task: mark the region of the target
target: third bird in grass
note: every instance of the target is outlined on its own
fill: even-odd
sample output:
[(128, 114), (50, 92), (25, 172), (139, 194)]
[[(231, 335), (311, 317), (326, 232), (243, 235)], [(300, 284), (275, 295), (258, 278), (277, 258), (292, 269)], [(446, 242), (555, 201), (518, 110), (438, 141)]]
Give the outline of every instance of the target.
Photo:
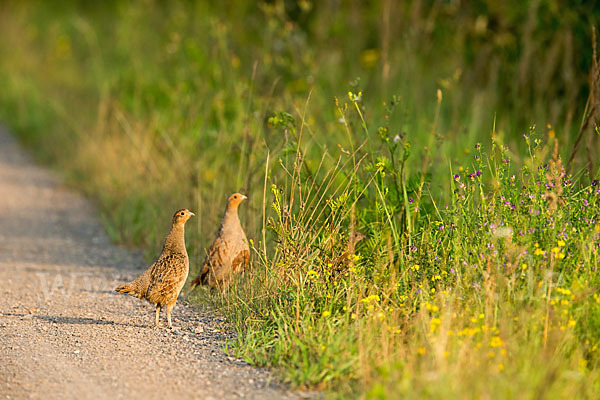
[(234, 193), (228, 199), (226, 209), (216, 238), (209, 250), (199, 274), (192, 282), (192, 289), (201, 284), (213, 287), (218, 287), (222, 289), (228, 286), (231, 280), (234, 275), (243, 271), (247, 266), (249, 259), (249, 248), (247, 239), (240, 222), (238, 215), (238, 207), (247, 197), (239, 193)]
[(159, 327), (159, 317), (161, 309), (166, 307), (168, 326), (172, 330), (171, 312), (175, 305), (179, 294), (187, 278), (189, 270), (189, 261), (184, 239), (185, 223), (195, 214), (186, 209), (181, 209), (174, 214), (171, 229), (166, 239), (161, 253), (153, 265), (134, 281), (115, 288), (117, 292), (126, 293), (144, 300), (156, 305), (156, 326)]

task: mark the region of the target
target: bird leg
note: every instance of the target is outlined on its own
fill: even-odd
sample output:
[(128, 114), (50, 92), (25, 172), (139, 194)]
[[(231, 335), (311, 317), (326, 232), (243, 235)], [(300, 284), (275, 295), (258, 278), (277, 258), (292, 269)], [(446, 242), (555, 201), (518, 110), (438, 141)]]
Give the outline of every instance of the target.
[(173, 329), (173, 327), (171, 321), (171, 312), (175, 305), (175, 302), (174, 302), (170, 304), (167, 304), (166, 309), (167, 315), (168, 327), (169, 329)]
[[(160, 304), (157, 304), (156, 306), (156, 310), (155, 327), (159, 328), (159, 317), (161, 309), (161, 308)], [(170, 323), (169, 324), (170, 326)]]

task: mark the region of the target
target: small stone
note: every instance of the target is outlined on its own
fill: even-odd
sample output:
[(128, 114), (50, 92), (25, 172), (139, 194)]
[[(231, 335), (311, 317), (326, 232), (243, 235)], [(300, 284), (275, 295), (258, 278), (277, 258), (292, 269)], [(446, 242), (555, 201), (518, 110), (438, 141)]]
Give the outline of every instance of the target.
[(80, 350), (76, 350), (72, 353), (77, 354), (81, 353), (80, 352)]

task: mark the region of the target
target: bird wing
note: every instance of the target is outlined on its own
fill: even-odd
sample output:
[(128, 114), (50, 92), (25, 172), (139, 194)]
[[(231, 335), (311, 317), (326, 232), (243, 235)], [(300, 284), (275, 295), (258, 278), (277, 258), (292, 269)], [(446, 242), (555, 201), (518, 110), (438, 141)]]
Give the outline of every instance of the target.
[(227, 257), (228, 243), (219, 235), (212, 244), (204, 261), (201, 273), (201, 280), (205, 284), (213, 280), (209, 278), (222, 274), (221, 273), (227, 261)]
[(147, 293), (147, 298), (150, 302), (155, 303), (165, 304), (174, 299), (176, 299), (186, 279), (189, 268), (188, 259), (186, 255), (179, 253), (174, 253), (160, 257), (153, 265), (150, 270), (150, 284)]
[(248, 264), (249, 260), (249, 250), (247, 249), (243, 249), (243, 250), (239, 252), (231, 262), (232, 268), (233, 273), (239, 273), (244, 271)]

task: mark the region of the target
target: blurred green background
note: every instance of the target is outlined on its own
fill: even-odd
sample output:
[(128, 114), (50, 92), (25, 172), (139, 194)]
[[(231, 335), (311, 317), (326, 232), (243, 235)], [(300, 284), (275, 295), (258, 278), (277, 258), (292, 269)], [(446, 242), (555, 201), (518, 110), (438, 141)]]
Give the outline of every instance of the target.
[[(379, 126), (411, 148), (411, 159), (406, 164), (405, 176), (424, 180), (434, 195), (447, 200), (449, 162), (461, 163), (478, 141), (488, 145), (491, 135), (517, 153), (524, 150), (521, 136), (537, 126), (538, 132), (557, 134), (563, 154), (568, 154), (581, 123), (588, 94), (588, 77), (592, 64), (592, 29), (600, 16), (596, 2), (568, 1), (319, 1), (164, 2), (147, 0), (134, 2), (116, 1), (2, 1), (0, 10), (0, 120), (36, 151), (39, 158), (54, 165), (71, 183), (97, 199), (114, 240), (147, 246), (151, 253), (159, 247), (172, 210), (186, 205), (200, 214), (192, 238), (205, 247), (216, 229), (227, 194), (237, 190), (250, 194), (246, 224), (250, 236), (259, 237), (263, 225), (262, 198), (265, 170), (273, 183), (285, 185), (285, 173), (276, 167), (301, 145), (308, 170), (314, 169), (326, 153), (323, 170), (333, 167), (338, 159), (362, 144), (372, 162), (387, 149), (376, 133)], [(269, 124), (269, 118), (280, 111), (290, 112), (301, 137)], [(359, 103), (368, 127), (365, 131), (348, 98), (349, 91), (360, 97)], [(197, 264), (205, 252), (196, 251)]]

